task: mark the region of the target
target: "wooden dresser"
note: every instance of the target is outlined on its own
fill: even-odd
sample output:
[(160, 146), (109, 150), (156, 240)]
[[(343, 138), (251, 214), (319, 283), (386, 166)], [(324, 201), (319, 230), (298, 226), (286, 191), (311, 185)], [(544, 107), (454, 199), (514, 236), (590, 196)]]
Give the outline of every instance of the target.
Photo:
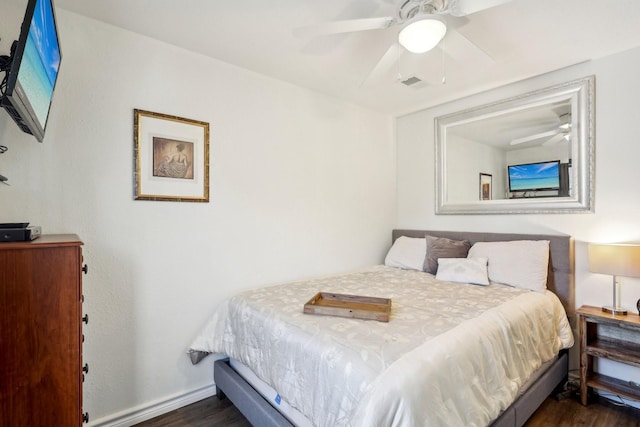
[(82, 267), (82, 243), (76, 235), (44, 235), (32, 242), (20, 242), (0, 243), (0, 427), (80, 426), (89, 416), (82, 413), (82, 391), (83, 371), (88, 372), (88, 366), (82, 366), (82, 322), (89, 319), (82, 317), (82, 271), (86, 272), (86, 266)]

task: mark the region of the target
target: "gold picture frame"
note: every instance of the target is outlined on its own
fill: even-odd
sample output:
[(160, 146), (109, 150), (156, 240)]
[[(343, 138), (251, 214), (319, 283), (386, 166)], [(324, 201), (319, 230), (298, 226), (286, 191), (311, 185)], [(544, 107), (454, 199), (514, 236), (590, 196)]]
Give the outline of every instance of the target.
[(209, 202), (209, 123), (138, 109), (134, 109), (134, 200), (190, 202)]

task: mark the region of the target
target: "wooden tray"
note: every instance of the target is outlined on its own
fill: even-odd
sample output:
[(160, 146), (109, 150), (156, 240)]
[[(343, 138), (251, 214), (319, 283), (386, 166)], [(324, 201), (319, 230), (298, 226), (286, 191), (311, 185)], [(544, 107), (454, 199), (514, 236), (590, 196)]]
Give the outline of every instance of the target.
[(329, 315), (334, 316), (371, 320), (375, 320), (383, 322), (388, 322), (391, 308), (391, 299), (372, 297), (319, 292), (304, 305), (304, 313), (309, 314)]

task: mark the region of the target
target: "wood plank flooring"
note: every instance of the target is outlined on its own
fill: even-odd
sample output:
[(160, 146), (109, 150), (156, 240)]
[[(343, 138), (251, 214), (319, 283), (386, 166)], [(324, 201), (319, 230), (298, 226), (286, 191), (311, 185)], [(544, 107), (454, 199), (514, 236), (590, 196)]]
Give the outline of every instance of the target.
[(604, 400), (594, 402), (585, 407), (579, 403), (579, 397), (561, 400), (557, 400), (549, 397), (533, 415), (525, 425), (525, 427), (572, 427), (576, 426), (587, 427), (640, 427), (640, 410), (634, 408), (622, 406), (617, 406)]
[[(603, 401), (591, 403), (588, 407), (582, 406), (576, 398), (570, 398), (559, 401), (549, 397), (527, 423), (524, 427), (572, 427), (576, 426), (585, 427), (640, 427), (640, 410), (626, 407), (619, 407)], [(247, 427), (252, 426), (227, 399), (221, 401), (214, 396), (153, 419), (137, 424), (136, 427)]]
[(227, 397), (220, 401), (215, 395), (213, 396), (147, 421), (138, 424), (134, 427), (233, 427), (252, 427), (248, 421), (230, 401)]

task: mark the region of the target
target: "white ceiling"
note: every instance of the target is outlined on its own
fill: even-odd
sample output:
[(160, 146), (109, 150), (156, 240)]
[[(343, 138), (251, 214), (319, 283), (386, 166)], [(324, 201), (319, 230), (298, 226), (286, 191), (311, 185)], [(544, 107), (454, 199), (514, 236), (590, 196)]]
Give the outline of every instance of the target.
[[(584, 61), (640, 46), (640, 0), (515, 0), (450, 22), (450, 28), (458, 26), (457, 30), (450, 30), (444, 41), (444, 51), (439, 47), (424, 54), (411, 54), (405, 51), (384, 72), (369, 74), (387, 50), (397, 39), (398, 27), (306, 39), (293, 36), (293, 28), (335, 20), (390, 16), (396, 15), (396, 2), (392, 0), (251, 0), (234, 1), (205, 0), (55, 0), (56, 7), (74, 12), (263, 74), (383, 112), (400, 115)], [(416, 75), (428, 84), (418, 89), (404, 86), (397, 81), (398, 69), (403, 78)], [(441, 84), (444, 69), (447, 84)]]

